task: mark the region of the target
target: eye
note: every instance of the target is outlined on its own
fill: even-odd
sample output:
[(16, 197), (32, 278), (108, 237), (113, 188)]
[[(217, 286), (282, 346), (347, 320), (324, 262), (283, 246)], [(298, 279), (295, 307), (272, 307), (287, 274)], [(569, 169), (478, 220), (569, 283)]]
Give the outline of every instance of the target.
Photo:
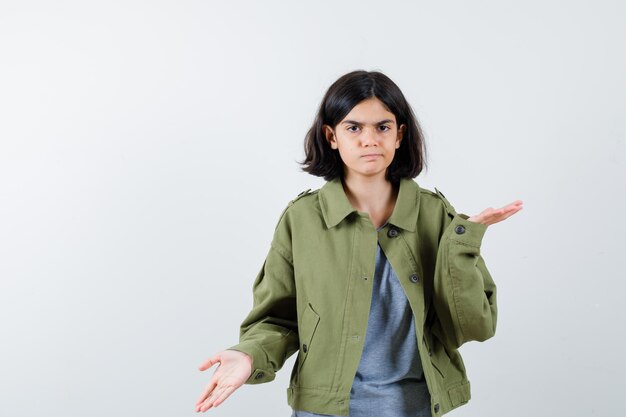
[(350, 130), (353, 128), (358, 128), (358, 126), (354, 125), (349, 126), (347, 129), (347, 130), (351, 132), (355, 132), (357, 130)]
[(385, 125), (381, 125), (380, 128), (384, 130), (382, 131), (387, 131), (391, 129), (389, 126)]

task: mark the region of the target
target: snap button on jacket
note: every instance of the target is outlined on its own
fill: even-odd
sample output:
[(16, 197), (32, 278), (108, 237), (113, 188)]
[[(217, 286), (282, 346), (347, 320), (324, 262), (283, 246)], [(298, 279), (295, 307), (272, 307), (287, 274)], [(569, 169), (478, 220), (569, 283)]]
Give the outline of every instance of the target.
[(277, 223), (268, 253), (253, 284), (253, 307), (241, 324), (239, 343), (229, 348), (247, 353), (253, 358), (253, 371), (246, 384), (271, 382), (288, 357), (297, 352), (287, 391), (288, 404), (293, 408), (323, 414), (348, 415), (351, 389), (363, 348), (372, 296), (372, 282), (377, 244), (381, 245), (407, 296), (415, 319), (416, 336), (425, 377), (431, 398), (431, 412), (434, 417), (442, 415), (470, 400), (470, 385), (458, 347), (469, 341), (484, 341), (495, 335), (497, 312), (495, 284), (480, 253), (480, 246), (487, 226), (467, 220), (469, 216), (457, 212), (439, 190), (432, 191), (422, 188), (412, 179), (402, 179), (394, 210), (385, 227), (378, 232), (367, 214), (354, 209), (346, 197), (340, 177), (313, 191), (307, 189), (287, 204)]

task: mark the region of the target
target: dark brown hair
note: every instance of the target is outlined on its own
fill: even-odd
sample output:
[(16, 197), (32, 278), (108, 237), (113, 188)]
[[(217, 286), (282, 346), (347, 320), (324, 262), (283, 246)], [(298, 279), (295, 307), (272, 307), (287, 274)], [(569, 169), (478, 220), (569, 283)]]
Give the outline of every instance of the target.
[(397, 126), (406, 125), (400, 147), (396, 151), (392, 162), (386, 171), (386, 179), (393, 183), (399, 182), (401, 178), (415, 178), (426, 166), (426, 153), (425, 142), (422, 130), (412, 109), (399, 88), (393, 81), (381, 72), (373, 71), (356, 70), (342, 76), (331, 85), (323, 98), (313, 124), (306, 134), (304, 145), (306, 158), (298, 164), (303, 165), (302, 170), (312, 175), (323, 177), (327, 182), (337, 177), (343, 177), (343, 163), (338, 151), (331, 148), (324, 134), (323, 125), (329, 125), (334, 129), (357, 104), (364, 100), (374, 97), (378, 98), (396, 118)]

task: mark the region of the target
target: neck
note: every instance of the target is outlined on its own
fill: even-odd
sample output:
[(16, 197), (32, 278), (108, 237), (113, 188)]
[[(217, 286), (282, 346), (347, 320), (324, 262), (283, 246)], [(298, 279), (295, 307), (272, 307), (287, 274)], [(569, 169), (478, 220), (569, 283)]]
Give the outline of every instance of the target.
[(397, 197), (398, 187), (396, 187), (382, 176), (376, 177), (347, 177), (342, 179), (343, 188), (352, 206), (359, 211), (380, 216), (391, 215)]

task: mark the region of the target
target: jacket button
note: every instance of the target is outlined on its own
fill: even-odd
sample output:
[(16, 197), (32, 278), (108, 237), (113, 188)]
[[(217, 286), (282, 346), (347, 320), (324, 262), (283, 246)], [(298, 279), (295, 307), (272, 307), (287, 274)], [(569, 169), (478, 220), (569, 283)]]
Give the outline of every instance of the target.
[(387, 233), (388, 237), (392, 238), (397, 236), (398, 234), (398, 230), (394, 228), (390, 228)]
[(440, 411), (439, 410), (440, 408), (439, 403), (436, 403), (434, 406), (434, 410), (436, 413)]
[(308, 349), (306, 344), (303, 344), (303, 352), (306, 353)]
[(455, 229), (455, 232), (458, 234), (463, 234), (465, 231), (465, 227), (462, 225), (457, 225)]
[(255, 379), (260, 379), (264, 377), (264, 373), (262, 371), (258, 373), (255, 377)]
[(414, 283), (416, 283), (420, 280), (419, 279), (418, 275), (414, 273), (410, 276), (410, 280)]

